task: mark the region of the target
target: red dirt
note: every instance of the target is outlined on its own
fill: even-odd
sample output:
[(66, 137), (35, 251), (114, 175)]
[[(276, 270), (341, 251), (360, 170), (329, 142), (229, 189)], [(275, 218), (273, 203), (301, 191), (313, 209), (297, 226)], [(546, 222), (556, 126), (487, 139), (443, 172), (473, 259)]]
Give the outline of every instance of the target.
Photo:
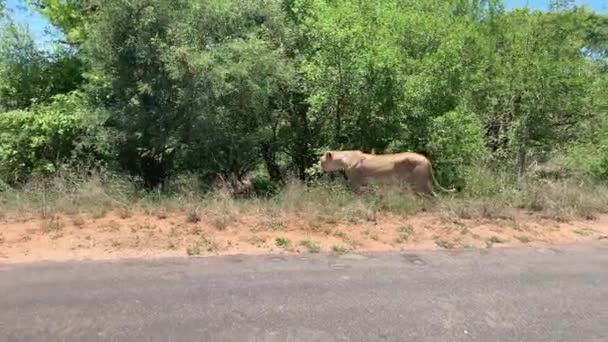
[[(608, 214), (592, 220), (579, 220), (567, 222), (558, 222), (522, 214), (515, 220), (455, 220), (443, 217), (439, 214), (416, 215), (406, 218), (380, 214), (372, 221), (348, 222), (333, 222), (329, 219), (318, 222), (296, 214), (280, 215), (274, 218), (260, 215), (246, 214), (232, 220), (219, 221), (210, 217), (194, 223), (188, 221), (186, 213), (172, 213), (165, 215), (148, 215), (144, 213), (135, 213), (128, 217), (122, 217), (117, 213), (108, 213), (104, 217), (94, 218), (89, 215), (58, 215), (48, 218), (22, 221), (6, 218), (0, 221), (0, 262), (27, 262), (43, 260), (106, 259), (141, 257), (148, 258), (176, 256), (185, 256), (189, 254), (213, 255), (226, 254), (309, 253), (308, 249), (300, 244), (305, 240), (312, 240), (326, 252), (341, 246), (358, 251), (377, 251), (471, 247), (484, 248), (503, 246), (538, 245), (550, 245), (595, 240), (608, 236)], [(289, 239), (288, 246), (279, 247), (276, 242), (277, 238)]]

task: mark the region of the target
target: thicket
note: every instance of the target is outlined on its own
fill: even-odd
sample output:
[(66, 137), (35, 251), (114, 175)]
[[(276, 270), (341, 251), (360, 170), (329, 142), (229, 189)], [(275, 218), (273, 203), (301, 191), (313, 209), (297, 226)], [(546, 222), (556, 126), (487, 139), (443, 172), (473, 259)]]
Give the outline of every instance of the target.
[(505, 178), (525, 180), (536, 169), (535, 175), (571, 176), (598, 181), (608, 179), (608, 16), (558, 0), (548, 12), (522, 9), (506, 12), (501, 1), (431, 0), (105, 0), (75, 0), (71, 1), (31, 0), (26, 2), (45, 16), (65, 34), (51, 50), (37, 46), (26, 29), (12, 22), (5, 10), (0, 29), (0, 183), (18, 187), (36, 174), (51, 175), (65, 167), (87, 172), (102, 170), (128, 175), (151, 189), (186, 174), (195, 175), (206, 185), (219, 176), (238, 181), (253, 175), (259, 188), (277, 192), (271, 182), (279, 184), (291, 177), (310, 178), (322, 149), (358, 149), (368, 152), (417, 151), (432, 159), (440, 182), (475, 194), (490, 191), (491, 186)]

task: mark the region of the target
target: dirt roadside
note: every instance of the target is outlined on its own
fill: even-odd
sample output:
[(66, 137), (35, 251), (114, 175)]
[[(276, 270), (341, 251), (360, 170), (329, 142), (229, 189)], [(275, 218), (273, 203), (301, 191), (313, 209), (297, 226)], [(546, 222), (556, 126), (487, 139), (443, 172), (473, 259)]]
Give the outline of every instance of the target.
[(314, 221), (296, 214), (269, 217), (261, 215), (243, 215), (231, 218), (191, 217), (186, 213), (155, 214), (133, 213), (126, 215), (116, 212), (110, 212), (101, 217), (85, 214), (57, 215), (43, 219), (21, 220), (6, 218), (0, 221), (0, 264), (49, 260), (55, 261), (89, 259), (146, 258), (204, 255), (333, 252), (342, 253), (350, 251), (381, 251), (466, 248), (491, 248), (527, 245), (538, 246), (564, 244), (608, 238), (608, 215), (599, 216), (591, 220), (560, 222), (524, 214), (504, 220), (466, 220), (443, 217), (439, 214), (420, 214), (405, 218), (380, 214), (369, 220), (348, 222)]

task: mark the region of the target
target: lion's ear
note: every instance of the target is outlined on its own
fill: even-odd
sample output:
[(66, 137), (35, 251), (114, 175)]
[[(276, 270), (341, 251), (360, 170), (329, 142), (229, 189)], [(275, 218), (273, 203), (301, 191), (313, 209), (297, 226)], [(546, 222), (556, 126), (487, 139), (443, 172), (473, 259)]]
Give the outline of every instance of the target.
[(325, 153), (325, 159), (328, 160), (332, 160), (333, 158), (333, 157), (332, 153), (328, 151), (328, 152)]

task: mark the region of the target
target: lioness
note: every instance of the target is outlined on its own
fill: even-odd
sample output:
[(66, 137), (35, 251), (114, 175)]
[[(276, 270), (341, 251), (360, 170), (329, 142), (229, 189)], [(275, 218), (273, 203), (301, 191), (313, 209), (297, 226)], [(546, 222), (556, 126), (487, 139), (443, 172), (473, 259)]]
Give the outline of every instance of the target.
[(432, 196), (437, 196), (433, 190), (433, 184), (444, 192), (454, 192), (454, 189), (447, 190), (441, 187), (437, 182), (433, 175), (431, 162), (424, 156), (420, 154), (408, 152), (382, 155), (375, 155), (367, 154), (357, 150), (351, 150), (349, 151), (327, 151), (320, 159), (320, 167), (323, 172), (333, 172), (341, 170), (345, 171), (348, 179), (355, 190), (359, 190), (362, 186), (366, 185), (371, 181), (379, 181), (380, 183), (405, 182), (416, 192)]

